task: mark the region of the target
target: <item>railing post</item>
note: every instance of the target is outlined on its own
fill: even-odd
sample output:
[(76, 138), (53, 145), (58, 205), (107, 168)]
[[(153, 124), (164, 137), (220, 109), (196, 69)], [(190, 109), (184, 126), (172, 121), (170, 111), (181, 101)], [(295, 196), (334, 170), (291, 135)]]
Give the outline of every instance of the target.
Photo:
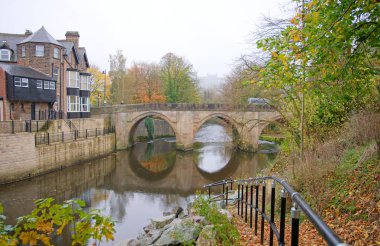
[(74, 139), (76, 142), (77, 138), (76, 129), (75, 131), (74, 129)]
[(209, 186), (208, 189), (208, 196), (210, 200), (211, 192), (211, 186)]
[(96, 132), (95, 136), (97, 137), (97, 128), (95, 128), (95, 134)]
[[(275, 200), (275, 189), (276, 183), (273, 179), (273, 181), (271, 185), (271, 205), (270, 218), (270, 222), (273, 223), (274, 223), (274, 218)], [(273, 246), (273, 230), (271, 226), (270, 229), (270, 236), (269, 245), (272, 246)]]
[(231, 190), (233, 190), (233, 180), (231, 178), (230, 189)]
[(48, 131), (47, 133), (48, 145), (50, 145), (50, 136)]
[(226, 193), (225, 197), (226, 201), (226, 210), (228, 206), (228, 184), (226, 187)]
[(255, 190), (256, 194), (255, 199), (255, 231), (254, 229), (255, 235), (257, 235), (258, 223), (258, 207), (259, 191), (259, 187), (258, 180), (256, 180), (255, 183)]
[(253, 186), (251, 182), (250, 187), (250, 228), (252, 228), (252, 217), (253, 213), (252, 215), (253, 201)]
[(222, 186), (222, 194), (224, 194), (225, 190), (225, 183), (223, 183)]
[(241, 187), (241, 218), (243, 218), (244, 211), (243, 210), (243, 206), (244, 200), (243, 202), (244, 196), (244, 184), (242, 184)]
[(238, 216), (240, 213), (240, 182), (238, 182), (238, 202), (237, 205), (238, 203), (237, 212)]
[(298, 246), (299, 236), (299, 222), (301, 210), (299, 209), (297, 204), (294, 203), (292, 208), (291, 209), (291, 216), (292, 220), (291, 227), (292, 225), (291, 238), (291, 246)]
[(11, 125), (12, 130), (12, 134), (16, 133), (15, 132), (14, 125), (14, 120), (12, 120)]
[(39, 132), (39, 124), (37, 119), (36, 125), (37, 129), (36, 128), (36, 132)]
[(286, 208), (286, 201), (288, 196), (288, 192), (287, 192), (284, 187), (281, 191), (281, 203), (280, 220), (280, 232), (279, 241), (279, 245), (284, 245), (285, 243), (285, 226)]
[(88, 132), (86, 128), (86, 135), (85, 137), (87, 140), (88, 136)]
[(245, 223), (247, 223), (248, 211), (248, 184), (246, 184), (245, 195)]
[(30, 127), (30, 132), (32, 132), (32, 120), (29, 121), (30, 125), (29, 124)]
[(62, 143), (64, 143), (64, 132), (62, 130)]
[(261, 230), (260, 241), (262, 245), (264, 241), (264, 216), (263, 216), (265, 213), (265, 204), (266, 188), (266, 184), (264, 178), (262, 181), (262, 205), (261, 210), (262, 214), (261, 215)]

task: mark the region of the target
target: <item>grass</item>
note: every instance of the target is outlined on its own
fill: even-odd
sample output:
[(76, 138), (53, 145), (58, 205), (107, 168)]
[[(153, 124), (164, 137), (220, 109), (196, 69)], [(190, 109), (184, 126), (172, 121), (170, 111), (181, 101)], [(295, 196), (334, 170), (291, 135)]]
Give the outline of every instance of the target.
[(214, 226), (213, 229), (216, 232), (216, 236), (219, 243), (218, 245), (235, 245), (239, 241), (240, 235), (236, 227), (230, 222), (225, 214), (220, 213), (219, 209), (215, 203), (210, 201), (202, 195), (198, 194), (194, 201), (194, 208), (197, 214), (204, 216), (207, 221), (208, 221)]

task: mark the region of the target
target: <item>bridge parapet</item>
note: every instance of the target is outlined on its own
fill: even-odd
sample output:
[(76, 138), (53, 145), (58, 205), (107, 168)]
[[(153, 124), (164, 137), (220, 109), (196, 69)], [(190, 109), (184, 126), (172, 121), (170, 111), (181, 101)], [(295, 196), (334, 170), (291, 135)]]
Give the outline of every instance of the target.
[(111, 106), (101, 107), (95, 108), (91, 108), (91, 114), (106, 114), (118, 112), (124, 112), (147, 111), (153, 110), (158, 111), (227, 111), (250, 112), (274, 112), (275, 110), (273, 107), (267, 104), (257, 104), (241, 105), (219, 104), (201, 104), (179, 103), (155, 103), (151, 104), (123, 104)]

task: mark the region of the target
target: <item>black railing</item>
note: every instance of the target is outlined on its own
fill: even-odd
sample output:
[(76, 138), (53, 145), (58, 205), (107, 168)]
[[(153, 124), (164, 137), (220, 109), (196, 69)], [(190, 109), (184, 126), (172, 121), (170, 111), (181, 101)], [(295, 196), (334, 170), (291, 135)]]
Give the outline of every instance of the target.
[(44, 131), (48, 129), (50, 124), (48, 120), (12, 120), (10, 121), (0, 121), (0, 134), (3, 133), (7, 134), (12, 133), (12, 134), (22, 132), (37, 132)]
[(53, 143), (74, 141), (84, 139), (101, 136), (113, 133), (115, 132), (115, 128), (114, 127), (110, 127), (108, 128), (98, 128), (92, 129), (78, 130), (67, 132), (54, 133), (44, 132), (36, 133), (35, 136), (35, 145), (49, 144)]
[(67, 116), (64, 112), (64, 111), (46, 110), (37, 110), (39, 111), (35, 111), (34, 115), (34, 119), (37, 120), (51, 120), (62, 119), (66, 119), (67, 117)]
[[(269, 224), (270, 233), (269, 234), (269, 245), (273, 245), (274, 239), (274, 235), (277, 239), (278, 245), (285, 245), (285, 220), (287, 211), (286, 206), (289, 197), (294, 204), (290, 210), (291, 222), (291, 245), (294, 246), (298, 245), (299, 239), (299, 225), (301, 210), (305, 214), (307, 218), (314, 226), (325, 241), (330, 245), (346, 245), (310, 207), (300, 195), (285, 181), (273, 176), (266, 176), (268, 177), (253, 178), (236, 180), (228, 179), (209, 184), (204, 186), (208, 191), (209, 198), (214, 201), (225, 200), (225, 204), (232, 200), (236, 202), (238, 215), (243, 218), (245, 223), (249, 223), (250, 227), (254, 230), (256, 237), (260, 228), (260, 243), (264, 244), (264, 235), (265, 223)], [(279, 224), (279, 229), (276, 225), (275, 220), (276, 183), (281, 186)], [(270, 215), (266, 213), (266, 200), (267, 181), (272, 181), (270, 185)], [(228, 198), (232, 191), (233, 183), (237, 186), (237, 198)], [(211, 191), (212, 187), (219, 187), (222, 186), (222, 192), (212, 196)], [(259, 206), (260, 198), (261, 193), (261, 207)], [(261, 217), (259, 229), (259, 216)], [(231, 190), (228, 189), (229, 185)], [(254, 221), (253, 219), (254, 212)]]

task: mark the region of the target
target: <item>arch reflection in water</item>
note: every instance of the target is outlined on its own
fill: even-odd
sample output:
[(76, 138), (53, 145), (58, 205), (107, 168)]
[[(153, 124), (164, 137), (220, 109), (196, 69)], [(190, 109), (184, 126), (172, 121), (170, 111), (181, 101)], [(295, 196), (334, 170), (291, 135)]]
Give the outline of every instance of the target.
[(217, 124), (209, 122), (205, 123), (196, 134), (195, 141), (200, 143), (201, 147), (194, 150), (194, 161), (200, 170), (209, 173), (213, 173), (218, 171), (224, 168), (229, 162), (234, 151), (232, 141), (231, 131), (230, 127), (226, 128), (226, 125), (219, 125), (224, 123), (220, 120), (215, 120)]
[(153, 142), (145, 143), (137, 143), (129, 152), (129, 157), (131, 169), (135, 172), (135, 174), (142, 178), (147, 178), (153, 180), (161, 179), (168, 175), (174, 166), (176, 161), (176, 155), (175, 142), (166, 142), (164, 138)]

